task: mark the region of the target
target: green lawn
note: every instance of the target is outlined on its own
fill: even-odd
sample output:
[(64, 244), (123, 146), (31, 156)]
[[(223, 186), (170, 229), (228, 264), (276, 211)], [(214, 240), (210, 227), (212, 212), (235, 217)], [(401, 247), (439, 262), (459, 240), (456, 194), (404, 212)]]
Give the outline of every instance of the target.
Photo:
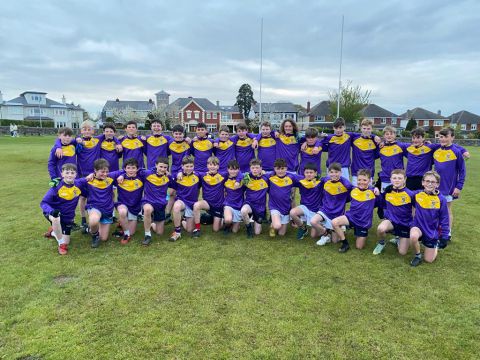
[(422, 359), (474, 359), (480, 352), (480, 227), (476, 222), (480, 213), (480, 194), (475, 186), (480, 180), (480, 149), (470, 148), (472, 159), (467, 162), (468, 174), (467, 185), (460, 200), (455, 203), (454, 241), (433, 264), (412, 268), (408, 264), (410, 257), (401, 258), (390, 245), (384, 254), (376, 257), (371, 254), (376, 239), (373, 233), (365, 250), (339, 254), (335, 246), (317, 247), (312, 239), (296, 241), (292, 230), (283, 238), (258, 237), (253, 240), (247, 239), (244, 232), (227, 238), (207, 232), (199, 241), (186, 237), (174, 244), (155, 236), (153, 245), (147, 248), (140, 246), (141, 232), (128, 246), (120, 246), (118, 240), (111, 240), (96, 250), (90, 249), (90, 238), (75, 231), (68, 256), (57, 256), (55, 242), (41, 237), (47, 226), (38, 204), (47, 189), (48, 178), (46, 163), (53, 137), (14, 138), (0, 137), (1, 190), (0, 227), (0, 359), (70, 359), (257, 358)]

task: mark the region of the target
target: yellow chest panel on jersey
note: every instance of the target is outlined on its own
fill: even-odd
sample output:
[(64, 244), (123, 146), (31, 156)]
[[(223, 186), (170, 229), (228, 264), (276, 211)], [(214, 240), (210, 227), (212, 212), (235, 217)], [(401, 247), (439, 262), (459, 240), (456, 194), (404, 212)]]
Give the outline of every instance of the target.
[(226, 150), (233, 146), (233, 142), (229, 140), (222, 142), (221, 140), (218, 144), (218, 149), (222, 150)]
[(143, 147), (143, 143), (137, 138), (129, 139), (131, 138), (125, 138), (121, 143), (122, 146), (127, 149), (131, 150)]
[(411, 204), (412, 201), (410, 196), (409, 195), (409, 194), (404, 191), (400, 192), (391, 192), (387, 194), (386, 193), (385, 200), (395, 206), (400, 206), (402, 205)]
[(248, 183), (247, 188), (251, 190), (256, 191), (262, 190), (268, 188), (268, 185), (266, 181), (262, 178), (263, 179), (251, 179)]
[(276, 142), (274, 138), (268, 137), (270, 138), (261, 138), (259, 142), (258, 141), (258, 146), (261, 147), (271, 147), (276, 145)]
[(152, 175), (147, 176), (146, 180), (152, 184), (156, 186), (162, 186), (166, 184), (170, 181), (168, 177), (164, 175), (163, 176), (159, 176), (155, 174), (150, 174)]
[(62, 186), (63, 187), (59, 188), (57, 193), (58, 197), (63, 199), (66, 200), (72, 200), (77, 197), (81, 195), (81, 191), (78, 187), (74, 186), (70, 187)]
[(439, 209), (440, 207), (440, 198), (436, 195), (431, 195), (424, 193), (426, 192), (421, 192), (417, 194), (416, 193), (415, 198), (416, 201), (422, 208), (427, 209)]
[(320, 181), (316, 179), (311, 180), (301, 179), (300, 182), (304, 188), (309, 189), (311, 189), (317, 187), (320, 183)]
[(332, 136), (329, 141), (329, 143), (338, 144), (336, 145), (341, 145), (343, 144), (350, 139), (350, 136), (348, 134), (344, 133), (343, 135), (339, 136)]
[(155, 137), (157, 136), (151, 136), (147, 138), (147, 143), (152, 146), (157, 147), (165, 144), (168, 142), (166, 138), (163, 136)]
[(419, 155), (421, 155), (429, 153), (433, 150), (427, 146), (423, 145), (419, 147), (418, 148), (412, 145), (408, 147), (407, 150), (410, 154), (418, 156)]
[(114, 151), (115, 149), (115, 145), (116, 145), (114, 141), (104, 141), (101, 143), (101, 147), (103, 150), (110, 151)]
[(207, 140), (201, 140), (193, 142), (193, 146), (196, 150), (201, 151), (207, 151), (211, 149), (212, 149), (213, 145), (211, 141)]
[(65, 145), (67, 146), (62, 146), (63, 156), (71, 157), (75, 155), (75, 146), (73, 145)]
[(400, 146), (396, 145), (393, 145), (389, 146), (385, 146), (381, 149), (380, 150), (380, 154), (381, 154), (387, 157), (394, 156), (403, 152), (402, 148)]
[(235, 188), (236, 179), (229, 179), (225, 181), (224, 186), (229, 189), (234, 190)]
[(105, 189), (109, 187), (113, 182), (113, 179), (109, 177), (108, 177), (104, 180), (94, 179), (88, 182), (88, 184), (96, 188), (101, 189)]
[(199, 182), (199, 177), (193, 174), (188, 176), (184, 175), (183, 174), (182, 180), (177, 180), (177, 183), (184, 186), (189, 187), (193, 186)]
[(239, 138), (236, 143), (237, 146), (242, 147), (247, 147), (251, 146), (253, 141), (252, 139), (247, 137), (248, 138), (242, 139)]
[(170, 151), (177, 153), (182, 153), (186, 151), (190, 148), (190, 145), (186, 142), (185, 141), (180, 143), (174, 142), (172, 142), (169, 146)]
[(297, 142), (297, 140), (295, 136), (289, 136), (282, 134), (281, 133), (278, 137), (278, 138), (282, 143), (287, 145), (296, 144)]
[(218, 174), (213, 175), (209, 174), (205, 175), (202, 180), (206, 183), (212, 186), (214, 185), (218, 185), (218, 184), (223, 182), (225, 178), (221, 175), (217, 173)]
[(369, 201), (375, 198), (375, 195), (373, 191), (369, 189), (363, 191), (358, 188), (356, 188), (351, 191), (351, 195), (352, 199), (354, 199), (360, 202), (364, 202)]
[(340, 182), (333, 182), (330, 180), (328, 180), (324, 185), (324, 190), (328, 193), (332, 195), (338, 195), (346, 192), (349, 190)]
[(120, 184), (117, 185), (124, 190), (131, 192), (135, 191), (143, 187), (143, 182), (139, 179), (126, 179)]
[(286, 176), (282, 178), (275, 175), (269, 178), (269, 180), (275, 185), (279, 187), (284, 187), (291, 186), (293, 183), (292, 179), (290, 177)]
[(371, 139), (367, 139), (360, 137), (353, 141), (354, 146), (363, 151), (372, 150), (376, 148), (376, 146), (373, 140)]
[(89, 140), (83, 140), (82, 145), (86, 148), (91, 149), (98, 145), (99, 140), (96, 138), (92, 138)]
[(439, 149), (435, 151), (433, 155), (434, 159), (439, 162), (445, 162), (458, 160), (454, 152), (450, 149)]
[[(314, 155), (313, 153), (313, 151), (315, 147), (314, 146), (310, 147), (312, 146), (307, 146), (303, 152), (309, 155)], [(321, 154), (319, 153), (321, 152), (321, 148), (319, 148), (320, 152), (319, 152), (316, 154), (315, 155)]]

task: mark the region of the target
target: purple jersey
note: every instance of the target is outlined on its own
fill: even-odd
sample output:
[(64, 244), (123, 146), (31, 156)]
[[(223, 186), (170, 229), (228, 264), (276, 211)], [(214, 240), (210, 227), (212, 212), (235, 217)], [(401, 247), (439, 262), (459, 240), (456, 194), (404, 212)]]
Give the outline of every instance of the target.
[(433, 240), (444, 239), (448, 239), (450, 231), (449, 224), (449, 218), (447, 202), (443, 196), (438, 194), (439, 195), (428, 194), (422, 190), (414, 194), (415, 214), (413, 221), (413, 226), (417, 227), (422, 231), (422, 235), (427, 238)]
[(144, 170), (140, 172), (140, 173), (144, 181), (144, 195), (142, 199), (142, 204), (146, 203), (151, 204), (154, 208), (159, 209), (164, 208), (167, 203), (166, 197), (168, 188), (173, 186), (174, 180), (171, 176), (157, 174), (156, 170)]
[(406, 150), (408, 145), (403, 143), (397, 142), (387, 143), (379, 150), (379, 155), (381, 163), (381, 170), (379, 174), (380, 178), (382, 182), (390, 182), (390, 177), (392, 170), (399, 169), (404, 169), (403, 157), (406, 156), (407, 150)]
[(374, 136), (366, 137), (356, 135), (352, 143), (352, 161), (351, 168), (352, 176), (356, 176), (359, 169), (369, 169), (373, 178), (375, 171), (375, 160), (378, 156), (378, 150), (377, 146), (373, 140)]
[(123, 162), (130, 158), (135, 158), (138, 162), (140, 169), (145, 167), (144, 160), (144, 143), (137, 137), (130, 137), (126, 136), (121, 140), (121, 144), (123, 148)]
[(373, 213), (374, 207), (379, 204), (379, 199), (375, 195), (372, 187), (363, 190), (356, 187), (351, 190), (350, 195), (350, 208), (345, 214), (349, 220), (355, 225), (360, 227), (369, 229), (372, 225)]
[(59, 210), (62, 222), (68, 223), (73, 221), (75, 216), (75, 212), (78, 202), (80, 194), (81, 196), (85, 191), (86, 181), (83, 177), (82, 179), (76, 179), (73, 184), (68, 184), (61, 180), (57, 186), (49, 189), (41, 201), (40, 206), (43, 212), (48, 215), (52, 210)]
[(99, 137), (95, 137), (87, 138), (83, 137), (82, 140), (82, 145), (81, 150), (77, 152), (77, 164), (78, 172), (80, 176), (87, 176), (94, 172), (94, 161), (100, 158), (100, 141)]
[(143, 189), (144, 183), (141, 176), (128, 177), (125, 173), (123, 182), (118, 184), (117, 187), (118, 198), (117, 205), (123, 205), (127, 206), (129, 212), (135, 215), (139, 214), (141, 210), (141, 201), (143, 193)]
[(332, 134), (329, 135), (322, 141), (323, 145), (323, 151), (328, 151), (328, 156), (326, 164), (327, 168), (331, 163), (340, 163), (342, 167), (350, 167), (351, 161), (351, 151), (352, 133), (346, 133), (346, 132), (339, 136)]
[(214, 174), (206, 173), (198, 174), (201, 180), (202, 188), (202, 199), (206, 201), (212, 208), (219, 208), (223, 207), (225, 190), (224, 187), (224, 183), (227, 179), (227, 175), (218, 172)]
[[(63, 145), (57, 146), (57, 143), (51, 150), (50, 155), (48, 161), (48, 171), (51, 179), (56, 178), (61, 178), (61, 170), (63, 165), (69, 163), (76, 164), (76, 156), (75, 145), (71, 144), (67, 145)], [(60, 159), (55, 156), (55, 152), (60, 146), (63, 152), (63, 156)]]
[(249, 168), (249, 164), (251, 160), (255, 157), (255, 152), (252, 146), (254, 135), (250, 134), (246, 134), (248, 135), (243, 139), (236, 135), (231, 138), (232, 141), (235, 145), (235, 155), (238, 162), (240, 166), (240, 172), (248, 172)]
[(117, 184), (116, 180), (118, 176), (123, 175), (124, 171), (119, 171), (115, 172), (110, 172), (107, 177), (103, 180), (97, 179), (95, 178), (87, 183), (87, 203), (86, 208), (90, 209), (94, 208), (100, 211), (101, 213), (111, 215), (114, 209), (113, 196), (113, 186)]
[(182, 170), (182, 162), (183, 158), (189, 156), (191, 151), (190, 143), (189, 145), (187, 141), (176, 142), (178, 141), (174, 141), (169, 144), (168, 149), (171, 156), (171, 173), (176, 174)]
[(442, 147), (434, 152), (433, 156), (435, 169), (441, 177), (439, 190), (442, 195), (452, 195), (455, 188), (462, 190), (465, 180), (466, 175), (465, 162), (460, 148), (452, 144), (451, 146)]
[(155, 164), (158, 157), (163, 157), (168, 158), (168, 145), (174, 140), (170, 136), (161, 134), (152, 134), (147, 136), (145, 141), (143, 142), (145, 147), (145, 151), (147, 160), (147, 168), (150, 169), (155, 167)]
[(268, 179), (266, 175), (256, 177), (249, 173), (250, 179), (245, 186), (245, 203), (250, 205), (253, 210), (258, 213), (265, 211), (266, 207), (266, 197), (268, 189)]
[[(322, 149), (321, 145), (317, 143), (317, 144), (312, 145), (308, 145), (305, 149), (300, 152), (300, 165), (298, 170), (298, 174), (303, 175), (304, 171), (304, 168), (307, 163), (312, 163), (316, 165), (318, 173), (321, 174), (321, 153)], [(320, 152), (316, 154), (313, 153), (313, 149), (316, 147), (319, 147)]]
[(226, 141), (222, 141), (218, 139), (214, 140), (218, 145), (214, 150), (215, 155), (219, 160), (220, 166), (218, 170), (222, 172), (227, 171), (229, 161), (235, 159), (235, 146), (234, 142), (230, 140), (230, 139)]
[(279, 134), (276, 141), (276, 158), (281, 158), (287, 161), (287, 170), (291, 172), (297, 172), (299, 162), (298, 158), (300, 150), (300, 144), (297, 138), (294, 134)]
[(288, 215), (290, 211), (291, 207), (291, 191), (293, 187), (297, 184), (299, 180), (299, 176), (293, 173), (288, 173), (284, 176), (280, 177), (273, 172), (268, 178), (269, 196), (268, 204), (270, 212), (273, 210), (277, 210), (283, 215)]
[(346, 202), (349, 196), (350, 191), (352, 187), (351, 183), (346, 179), (342, 177), (337, 181), (332, 181), (329, 176), (328, 176), (321, 179), (322, 195), (322, 203), (318, 211), (322, 211), (325, 215), (331, 219), (333, 219), (344, 214)]
[[(224, 205), (231, 207), (236, 210), (240, 210), (243, 205), (244, 201), (244, 186), (240, 186), (240, 188), (235, 189), (235, 184), (238, 180), (235, 178), (229, 178), (224, 182), (225, 192), (225, 196)], [(241, 173), (238, 174), (241, 175)]]
[(201, 182), (200, 178), (196, 172), (189, 175), (183, 174), (182, 180), (176, 179), (174, 187), (176, 189), (177, 199), (183, 201), (185, 205), (192, 209), (194, 204), (198, 199)]
[(384, 212), (385, 218), (389, 220), (393, 223), (405, 226), (410, 226), (412, 221), (413, 193), (412, 191), (405, 187), (401, 189), (393, 189), (391, 192), (382, 194), (385, 211)]
[(191, 150), (194, 157), (194, 167), (195, 171), (204, 172), (208, 171), (207, 165), (207, 161), (209, 157), (213, 155), (213, 140), (206, 138), (199, 138), (192, 142), (191, 146), (192, 150)]
[(296, 185), (299, 189), (300, 197), (300, 204), (306, 206), (310, 211), (315, 212), (319, 210), (321, 203), (322, 196), (322, 192), (321, 181), (315, 178), (311, 180), (303, 179), (301, 181), (300, 179)]
[(116, 138), (110, 139), (101, 138), (100, 151), (100, 157), (108, 161), (109, 163), (109, 171), (119, 171), (119, 155), (115, 146), (120, 143)]
[(276, 140), (273, 136), (263, 137), (260, 133), (257, 137), (258, 143), (258, 157), (262, 162), (262, 169), (266, 171), (273, 171), (273, 166), (276, 156)]

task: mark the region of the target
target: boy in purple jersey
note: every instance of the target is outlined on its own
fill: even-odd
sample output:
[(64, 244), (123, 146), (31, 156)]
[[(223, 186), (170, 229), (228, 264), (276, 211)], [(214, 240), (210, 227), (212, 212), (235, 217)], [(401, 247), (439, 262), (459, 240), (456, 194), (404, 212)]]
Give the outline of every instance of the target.
[(58, 253), (65, 256), (68, 252), (68, 245), (70, 242), (70, 236), (74, 220), (76, 209), (80, 194), (85, 191), (86, 179), (80, 179), (76, 180), (77, 171), (76, 165), (71, 163), (65, 163), (62, 167), (61, 175), (62, 179), (55, 187), (50, 188), (41, 201), (40, 206), (46, 219), (50, 222), (51, 226), (45, 236), (48, 237), (53, 237), (57, 240), (58, 246)]
[(225, 189), (224, 212), (223, 216), (224, 218), (224, 234), (229, 234), (230, 232), (237, 233), (239, 229), (240, 223), (242, 221), (241, 208), (243, 206), (244, 198), (244, 187), (241, 185), (237, 186), (238, 182), (236, 178), (240, 175), (242, 178), (239, 167), (238, 161), (234, 159), (229, 161), (228, 166), (228, 177), (224, 184)]
[(137, 135), (137, 123), (132, 120), (127, 122), (125, 130), (126, 132), (126, 136), (120, 139), (120, 145), (122, 145), (123, 151), (122, 149), (123, 161), (125, 161), (130, 158), (135, 158), (138, 162), (140, 168), (145, 168), (144, 158), (144, 154), (145, 148), (144, 144), (141, 140)]
[[(262, 224), (266, 217), (266, 197), (268, 189), (267, 176), (262, 174), (262, 169), (261, 160), (257, 159), (252, 159), (250, 162), (250, 172), (244, 175), (245, 195), (245, 202), (241, 209), (242, 218), (246, 226), (247, 236), (251, 238), (255, 235), (260, 235), (262, 228)], [(250, 215), (253, 218), (254, 226), (251, 222)]]
[(196, 136), (191, 144), (191, 152), (194, 157), (194, 166), (196, 171), (204, 172), (208, 171), (207, 165), (207, 161), (209, 157), (213, 155), (213, 141), (207, 137), (207, 129), (205, 123), (198, 123), (196, 130)]
[(298, 127), (295, 121), (291, 119), (285, 119), (281, 124), (279, 133), (276, 140), (276, 158), (284, 158), (287, 162), (287, 167), (288, 171), (292, 172), (296, 172), (298, 168), (299, 162), (298, 158), (300, 150), (300, 142), (298, 138)]
[(194, 203), (198, 201), (200, 186), (200, 178), (194, 171), (194, 159), (191, 157), (185, 157), (182, 161), (182, 172), (178, 174), (174, 186), (176, 190), (176, 199), (172, 210), (174, 226), (175, 228), (169, 239), (169, 241), (175, 242), (181, 238), (182, 214), (186, 218), (184, 225), (186, 232), (192, 232), (194, 228), (193, 209)]
[(48, 170), (50, 178), (53, 183), (51, 184), (54, 186), (60, 181), (62, 170), (63, 165), (69, 163), (76, 164), (76, 155), (75, 142), (72, 144), (73, 130), (67, 127), (63, 127), (58, 130), (58, 138), (61, 151), (61, 156), (57, 158), (56, 152), (59, 148), (57, 143), (52, 147), (48, 161)]
[(405, 187), (406, 178), (404, 169), (396, 169), (391, 172), (390, 182), (393, 184), (388, 186), (382, 194), (383, 205), (384, 209), (384, 218), (378, 226), (377, 231), (378, 242), (373, 252), (374, 255), (379, 255), (384, 249), (386, 245), (385, 239), (388, 232), (392, 232), (396, 237), (396, 242), (399, 254), (404, 255), (408, 252), (409, 244), (409, 236), (412, 219), (413, 197), (413, 192)]
[[(290, 216), (295, 225), (298, 227), (297, 234), (297, 240), (301, 240), (308, 232), (307, 225), (311, 227), (311, 219), (319, 209), (321, 204), (321, 192), (320, 181), (318, 178), (317, 166), (313, 163), (307, 163), (304, 167), (304, 179), (300, 180), (294, 185), (299, 188), (300, 198), (300, 205), (294, 208), (290, 212)], [(314, 238), (321, 235), (317, 234), (313, 227), (311, 235)]]
[(313, 163), (317, 166), (317, 170), (320, 175), (321, 173), (321, 155), (322, 147), (320, 142), (318, 139), (318, 133), (317, 129), (311, 127), (306, 129), (305, 134), (305, 144), (301, 147), (300, 156), (300, 164), (298, 174), (303, 174), (305, 164), (309, 163)]
[(419, 242), (421, 241), (425, 247), (424, 258), (426, 262), (431, 263), (437, 258), (438, 248), (444, 249), (448, 244), (450, 231), (447, 203), (444, 197), (440, 194), (438, 190), (441, 179), (440, 175), (435, 171), (430, 171), (424, 174), (423, 181), (424, 190), (414, 193), (415, 213), (412, 226), (410, 232), (410, 240), (415, 252), (415, 257), (411, 260), (410, 265), (416, 267), (423, 261)]
[(384, 140), (379, 151), (379, 155), (381, 163), (381, 170), (379, 174), (379, 178), (381, 182), (380, 190), (383, 192), (386, 187), (390, 185), (390, 175), (392, 170), (397, 169), (404, 169), (404, 165), (403, 158), (406, 157), (408, 144), (399, 142), (396, 141), (396, 129), (391, 126), (386, 126), (383, 130)]
[(254, 148), (251, 146), (254, 142), (255, 135), (248, 133), (248, 127), (242, 123), (237, 125), (237, 134), (230, 138), (235, 145), (235, 158), (240, 163), (240, 172), (248, 172), (249, 170), (250, 162), (255, 156)]
[(141, 175), (144, 180), (144, 196), (142, 199), (142, 204), (144, 216), (144, 224), (145, 236), (142, 245), (146, 246), (150, 245), (152, 239), (151, 228), (159, 235), (162, 235), (164, 231), (165, 209), (167, 202), (167, 189), (173, 186), (174, 179), (170, 176), (167, 175), (168, 167), (168, 158), (163, 157), (159, 157), (156, 161), (155, 169), (143, 170), (141, 171)]
[(123, 231), (123, 237), (120, 242), (123, 246), (127, 244), (135, 233), (137, 225), (137, 217), (141, 210), (141, 200), (143, 192), (143, 177), (138, 175), (138, 160), (131, 158), (125, 161), (123, 165), (125, 172), (126, 173), (117, 179), (118, 185), (117, 190), (118, 196), (118, 200), (115, 205), (119, 216), (119, 222)]
[(101, 143), (100, 148), (100, 157), (105, 159), (110, 163), (109, 170), (112, 171), (119, 171), (119, 154), (122, 150), (120, 143), (115, 136), (116, 129), (114, 125), (110, 123), (108, 123), (103, 126), (103, 136), (99, 137)]
[(275, 237), (277, 231), (279, 236), (284, 236), (287, 230), (287, 226), (290, 221), (290, 213), (291, 207), (290, 194), (300, 179), (298, 175), (294, 173), (287, 173), (287, 162), (283, 159), (276, 159), (274, 163), (274, 173), (267, 174), (268, 191), (269, 196), (268, 205), (271, 218), (270, 237)]
[[(331, 241), (330, 233), (333, 228), (331, 220), (344, 214), (346, 203), (352, 186), (350, 182), (341, 176), (341, 164), (337, 163), (329, 164), (328, 171), (328, 175), (321, 179), (322, 199), (322, 203), (316, 214), (312, 217), (311, 222), (316, 231), (316, 233), (322, 235), (316, 244), (322, 246)], [(334, 242), (337, 242), (336, 234), (332, 233)]]
[(227, 165), (229, 161), (235, 159), (235, 146), (234, 142), (230, 139), (228, 126), (220, 126), (219, 133), (219, 138), (215, 139), (214, 146), (215, 147), (214, 151), (215, 155), (219, 160), (220, 166), (219, 171), (223, 172), (227, 172)]
[(345, 122), (343, 118), (339, 117), (333, 122), (334, 134), (327, 135), (327, 137), (323, 139), (323, 152), (328, 151), (328, 157), (326, 163), (327, 168), (331, 163), (340, 163), (342, 167), (342, 176), (347, 179), (351, 178), (349, 170), (351, 163), (351, 151), (352, 133), (345, 132)]
[(375, 171), (375, 159), (379, 157), (377, 144), (381, 143), (381, 139), (377, 136), (372, 135), (373, 122), (368, 119), (363, 119), (361, 123), (361, 134), (353, 134), (352, 147), (352, 162), (351, 166), (352, 178), (352, 184), (356, 187), (356, 175), (359, 169), (369, 169), (373, 178)]
[(112, 214), (114, 209), (113, 196), (113, 186), (117, 184), (117, 177), (122, 175), (122, 171), (113, 172), (109, 173), (109, 164), (107, 160), (103, 159), (99, 159), (94, 162), (94, 176), (92, 180), (88, 181), (87, 186), (87, 208), (89, 216), (89, 229), (92, 236), (91, 248), (97, 248), (100, 244), (100, 240), (104, 241), (108, 240), (110, 226), (113, 222)]
[(441, 147), (435, 151), (433, 155), (435, 171), (437, 172), (441, 179), (439, 186), (439, 192), (446, 199), (449, 218), (449, 227), (452, 228), (453, 221), (452, 204), (453, 200), (458, 198), (464, 185), (466, 174), (465, 162), (461, 151), (459, 147), (453, 144), (454, 136), (454, 129), (449, 127), (442, 129), (439, 133), (439, 140)]
[(354, 229), (354, 234), (356, 238), (356, 249), (364, 249), (367, 238), (368, 231), (372, 224), (373, 214), (374, 207), (379, 204), (378, 196), (379, 194), (378, 190), (370, 186), (371, 178), (371, 172), (367, 169), (360, 169), (357, 174), (357, 186), (352, 189), (350, 193), (350, 208), (345, 214), (335, 218), (331, 222), (337, 238), (342, 242), (339, 252), (343, 253), (347, 252), (350, 248), (348, 241), (345, 236), (342, 226), (347, 226)]
[(144, 144), (144, 151), (146, 155), (147, 163), (147, 169), (155, 168), (156, 160), (159, 157), (168, 157), (168, 150), (169, 144), (174, 140), (170, 136), (162, 134), (163, 128), (161, 121), (157, 119), (153, 119), (151, 122), (151, 126), (152, 134), (146, 136), (142, 136), (141, 139)]
[(273, 164), (275, 160), (276, 156), (276, 142), (275, 133), (272, 131), (270, 122), (266, 121), (261, 124), (260, 131), (260, 135), (259, 133), (253, 142), (252, 147), (257, 149), (257, 156), (262, 162), (262, 169), (265, 171), (273, 171)]
[[(202, 210), (207, 210), (209, 214), (213, 217), (213, 231), (217, 232), (221, 229), (224, 207), (225, 191), (224, 184), (227, 179), (227, 173), (218, 173), (219, 165), (219, 159), (213, 156), (208, 159), (207, 165), (208, 169), (208, 173), (198, 173), (202, 186), (202, 199), (194, 203), (193, 210), (193, 214), (195, 225), (192, 235), (194, 237), (199, 237), (201, 233), (200, 217)], [(238, 176), (236, 187), (240, 187), (241, 176)]]

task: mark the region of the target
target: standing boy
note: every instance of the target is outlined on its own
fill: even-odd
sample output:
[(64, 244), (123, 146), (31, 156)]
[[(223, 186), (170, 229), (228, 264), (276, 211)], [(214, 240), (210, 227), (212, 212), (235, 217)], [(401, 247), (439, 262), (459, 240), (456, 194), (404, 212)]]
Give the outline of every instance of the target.
[(121, 139), (121, 143), (123, 150), (123, 162), (130, 158), (135, 158), (139, 164), (139, 168), (143, 169), (145, 167), (144, 158), (144, 153), (145, 149), (144, 144), (137, 136), (137, 123), (132, 120), (127, 122), (125, 130), (127, 135)]
[(207, 137), (207, 129), (205, 123), (198, 123), (196, 129), (196, 138), (192, 141), (191, 148), (191, 152), (194, 157), (194, 166), (196, 171), (203, 172), (208, 172), (207, 163), (208, 158), (213, 155), (213, 141)]
[(235, 146), (234, 142), (230, 139), (228, 126), (224, 125), (219, 128), (219, 137), (215, 140), (214, 145), (215, 149), (214, 150), (215, 155), (218, 159), (220, 164), (219, 171), (222, 172), (227, 172), (227, 165), (229, 161), (235, 159)]
[(146, 154), (147, 162), (147, 168), (150, 169), (155, 168), (155, 164), (158, 157), (168, 157), (168, 148), (169, 144), (173, 141), (172, 137), (162, 134), (163, 127), (161, 121), (157, 119), (151, 120), (151, 126), (152, 134), (151, 134), (141, 138), (144, 143), (144, 150)]

